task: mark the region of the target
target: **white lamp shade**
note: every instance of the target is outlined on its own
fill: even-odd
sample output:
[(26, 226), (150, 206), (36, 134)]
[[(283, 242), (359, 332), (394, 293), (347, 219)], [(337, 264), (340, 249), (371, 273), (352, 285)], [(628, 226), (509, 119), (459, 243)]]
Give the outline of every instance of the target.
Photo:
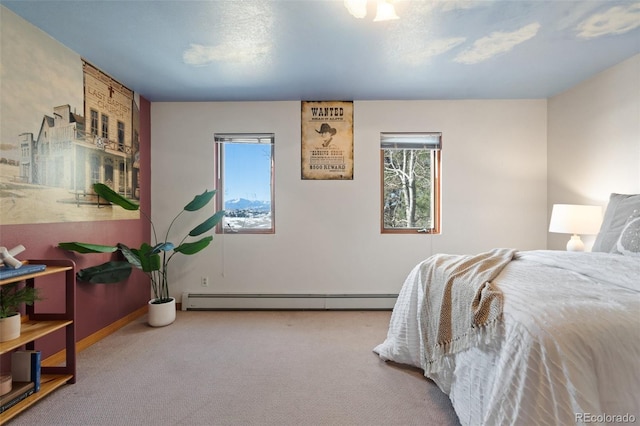
[(602, 206), (562, 204), (554, 204), (553, 206), (549, 229), (550, 232), (559, 233), (594, 235), (598, 233), (602, 222)]

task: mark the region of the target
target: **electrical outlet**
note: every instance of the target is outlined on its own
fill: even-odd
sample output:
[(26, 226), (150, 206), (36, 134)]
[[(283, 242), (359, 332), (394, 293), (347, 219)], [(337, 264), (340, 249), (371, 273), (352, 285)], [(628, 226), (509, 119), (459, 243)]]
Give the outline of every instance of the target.
[(209, 281), (208, 277), (201, 277), (201, 286), (204, 287), (208, 287), (209, 285)]

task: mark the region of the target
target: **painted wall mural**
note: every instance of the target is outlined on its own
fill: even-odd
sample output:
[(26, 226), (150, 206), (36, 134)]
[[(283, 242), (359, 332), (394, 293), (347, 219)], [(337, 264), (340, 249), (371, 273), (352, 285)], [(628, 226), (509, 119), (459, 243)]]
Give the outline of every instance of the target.
[[(59, 45), (43, 46), (40, 40), (29, 45), (32, 32), (10, 35), (16, 38), (2, 45), (3, 54), (14, 54), (15, 61), (3, 61), (0, 134), (0, 225), (126, 219), (138, 219), (139, 212), (112, 208), (94, 194), (92, 184), (101, 181), (128, 198), (140, 199), (139, 132), (139, 103), (134, 92), (92, 65)], [(20, 48), (12, 49), (11, 44), (16, 42)], [(22, 26), (13, 26), (18, 33)]]

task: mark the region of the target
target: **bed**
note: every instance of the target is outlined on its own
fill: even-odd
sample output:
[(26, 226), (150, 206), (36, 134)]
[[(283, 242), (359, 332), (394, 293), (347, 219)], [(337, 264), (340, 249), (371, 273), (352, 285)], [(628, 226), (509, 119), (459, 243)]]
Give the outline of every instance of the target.
[(437, 254), (419, 263), (409, 274), (401, 290), (392, 314), (386, 340), (373, 350), (384, 360), (418, 367), (448, 395), (462, 425), (530, 425), (609, 424), (640, 421), (640, 195), (612, 194), (592, 252), (497, 249), (473, 255), (455, 255)]

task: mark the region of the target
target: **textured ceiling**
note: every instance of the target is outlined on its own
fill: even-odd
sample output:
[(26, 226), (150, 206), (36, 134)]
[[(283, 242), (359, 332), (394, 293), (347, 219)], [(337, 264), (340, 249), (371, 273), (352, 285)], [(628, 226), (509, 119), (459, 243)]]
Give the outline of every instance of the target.
[(152, 101), (339, 100), (481, 99), (486, 98), (545, 98), (558, 93), (640, 52), (640, 1), (424, 1), (398, 0), (394, 2), (398, 20), (375, 22), (376, 1), (366, 1), (366, 16), (360, 19), (351, 14), (343, 1), (316, 0), (196, 1), (98, 1), (4, 0), (0, 3), (132, 89)]

